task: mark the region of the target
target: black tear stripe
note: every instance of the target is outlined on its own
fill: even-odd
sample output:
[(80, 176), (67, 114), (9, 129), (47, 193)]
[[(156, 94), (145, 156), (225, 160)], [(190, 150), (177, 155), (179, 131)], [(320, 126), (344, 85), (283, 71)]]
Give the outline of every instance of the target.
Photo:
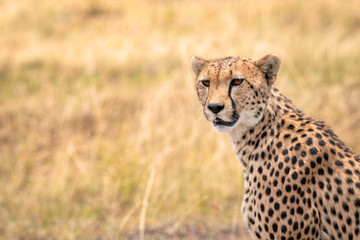
[(236, 105), (232, 97), (231, 96), (231, 90), (232, 88), (230, 84), (229, 89), (228, 95), (231, 101), (233, 110), (232, 120), (234, 124), (237, 120), (238, 120), (239, 116), (236, 111)]

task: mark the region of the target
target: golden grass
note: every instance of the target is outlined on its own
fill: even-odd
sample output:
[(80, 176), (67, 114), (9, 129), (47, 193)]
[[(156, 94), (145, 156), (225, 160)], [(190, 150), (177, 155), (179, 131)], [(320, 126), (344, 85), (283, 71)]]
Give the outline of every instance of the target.
[(271, 52), (279, 54), (283, 63), (276, 86), (298, 106), (311, 116), (324, 120), (356, 151), (360, 153), (360, 70), (359, 66), (360, 58), (360, 5), (354, 0), (343, 3), (339, 1), (221, 1), (109, 1), (90, 0), (70, 1), (8, 0), (1, 2), (0, 27), (2, 31), (0, 38), (0, 174), (1, 182), (0, 189), (0, 237), (10, 239), (135, 239), (144, 237), (148, 239), (170, 238), (207, 239), (235, 238), (243, 235), (240, 208), (243, 191), (241, 170), (226, 136), (214, 132), (204, 118), (193, 87), (193, 75), (188, 64), (192, 54), (212, 58), (235, 55), (257, 58)]

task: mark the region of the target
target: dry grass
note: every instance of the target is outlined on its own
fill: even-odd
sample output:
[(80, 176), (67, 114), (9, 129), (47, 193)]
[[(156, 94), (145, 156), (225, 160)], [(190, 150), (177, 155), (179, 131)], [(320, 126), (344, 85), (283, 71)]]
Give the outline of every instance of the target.
[(10, 239), (135, 239), (144, 237), (148, 239), (234, 239), (244, 235), (240, 210), (243, 191), (241, 171), (226, 136), (215, 133), (204, 119), (193, 88), (193, 76), (189, 66), (189, 58), (194, 54), (209, 58), (236, 55), (258, 58), (270, 52), (277, 53), (283, 60), (283, 65), (276, 85), (302, 109), (310, 115), (327, 121), (347, 144), (360, 153), (360, 44), (360, 6), (356, 0), (346, 2), (336, 1), (235, 1), (113, 1), (87, 0), (73, 1), (7, 0), (1, 2), (0, 27), (0, 152), (1, 159), (0, 212), (0, 237)]

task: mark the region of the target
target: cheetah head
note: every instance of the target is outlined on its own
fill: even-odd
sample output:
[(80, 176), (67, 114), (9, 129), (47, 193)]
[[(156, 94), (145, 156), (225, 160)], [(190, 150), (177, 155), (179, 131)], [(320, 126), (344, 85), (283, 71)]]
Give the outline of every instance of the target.
[(271, 91), (272, 85), (276, 78), (281, 62), (279, 58), (275, 55), (270, 54), (265, 56), (257, 61), (254, 61), (250, 59), (230, 57), (212, 60), (207, 60), (193, 56), (191, 62), (191, 66), (196, 75), (196, 81), (195, 85), (198, 97), (203, 107), (203, 111), (206, 119), (212, 123), (216, 131), (221, 132), (230, 132), (239, 127), (245, 130), (252, 128), (260, 121), (264, 113)]

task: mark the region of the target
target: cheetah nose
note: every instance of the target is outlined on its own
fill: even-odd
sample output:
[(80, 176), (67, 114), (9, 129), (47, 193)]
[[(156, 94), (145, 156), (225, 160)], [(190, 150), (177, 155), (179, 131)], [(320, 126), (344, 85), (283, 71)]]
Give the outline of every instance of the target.
[(208, 104), (208, 106), (207, 106), (209, 110), (215, 114), (219, 113), (224, 107), (224, 105), (222, 104), (217, 103), (215, 104)]

